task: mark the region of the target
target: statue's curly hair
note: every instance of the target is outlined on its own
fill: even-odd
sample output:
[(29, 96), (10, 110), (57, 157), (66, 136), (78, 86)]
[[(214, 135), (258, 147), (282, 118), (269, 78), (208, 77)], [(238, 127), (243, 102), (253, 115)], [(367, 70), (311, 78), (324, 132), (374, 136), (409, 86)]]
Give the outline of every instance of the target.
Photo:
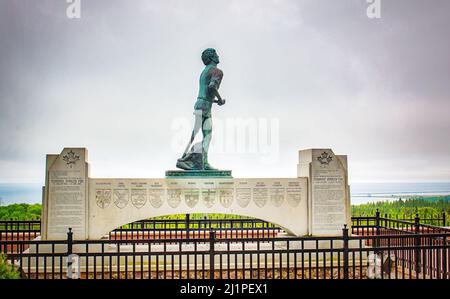
[(213, 56), (216, 55), (216, 50), (212, 48), (206, 48), (202, 53), (202, 54), (201, 58), (204, 64), (207, 65), (211, 62)]

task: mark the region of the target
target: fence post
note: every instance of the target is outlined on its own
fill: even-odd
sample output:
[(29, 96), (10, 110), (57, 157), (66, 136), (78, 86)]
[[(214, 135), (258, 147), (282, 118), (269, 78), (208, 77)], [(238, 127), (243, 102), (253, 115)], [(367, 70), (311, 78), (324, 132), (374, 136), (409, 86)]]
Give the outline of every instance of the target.
[(190, 218), (190, 214), (186, 214), (185, 219), (186, 233), (186, 237), (189, 238), (189, 234)]
[(446, 216), (445, 209), (442, 213), (442, 217), (443, 227), (447, 226), (446, 225)]
[(214, 246), (215, 242), (215, 231), (211, 228), (210, 227), (209, 234), (209, 248), (210, 262), (209, 260), (210, 279), (214, 279), (214, 275), (215, 269), (214, 270), (215, 264), (214, 266), (215, 254), (215, 250)]
[(443, 274), (441, 278), (443, 279), (447, 279), (447, 243), (446, 235), (444, 235), (443, 238), (443, 245), (442, 258), (443, 262), (442, 269)]
[(420, 220), (419, 215), (417, 212), (416, 215), (414, 219), (415, 237), (415, 263), (416, 273), (420, 273), (421, 272), (421, 268), (420, 265), (421, 259), (420, 255), (421, 253), (420, 248), (419, 248), (421, 244), (420, 229)]
[[(375, 224), (376, 232), (375, 230), (376, 236), (378, 236), (380, 235), (380, 213), (378, 208), (376, 209), (375, 218)], [(375, 247), (379, 247), (379, 240), (377, 237), (375, 240)]]
[[(71, 257), (70, 257), (73, 251), (72, 247), (73, 245), (73, 235), (72, 228), (69, 227), (68, 229), (67, 236), (67, 279), (72, 279), (71, 271), (72, 263)], [(62, 265), (59, 266), (62, 267)]]
[(344, 224), (344, 228), (342, 229), (343, 235), (343, 259), (344, 275), (344, 279), (349, 279), (349, 240), (348, 229), (346, 224)]
[(73, 235), (72, 228), (69, 227), (68, 229), (67, 236), (67, 255), (68, 255), (72, 254), (73, 240)]

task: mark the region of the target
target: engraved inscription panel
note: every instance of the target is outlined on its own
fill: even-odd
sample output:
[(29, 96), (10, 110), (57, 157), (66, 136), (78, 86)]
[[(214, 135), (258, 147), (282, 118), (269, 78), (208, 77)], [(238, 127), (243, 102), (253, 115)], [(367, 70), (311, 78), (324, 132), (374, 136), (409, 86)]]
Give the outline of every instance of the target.
[(315, 153), (315, 159), (313, 159), (312, 186), (312, 190), (314, 199), (313, 206), (313, 222), (314, 230), (320, 232), (331, 232), (340, 230), (344, 223), (346, 223), (345, 210), (345, 200), (346, 194), (345, 183), (345, 172), (338, 159), (334, 156), (332, 152), (327, 151), (323, 151), (319, 153)]
[(47, 198), (48, 203), (44, 211), (44, 217), (43, 222), (45, 223), (43, 237), (49, 239), (66, 239), (68, 227), (71, 227), (76, 239), (84, 239), (86, 232), (86, 174), (84, 149), (73, 149), (64, 149), (60, 155), (47, 155), (47, 161), (48, 181), (46, 182)]

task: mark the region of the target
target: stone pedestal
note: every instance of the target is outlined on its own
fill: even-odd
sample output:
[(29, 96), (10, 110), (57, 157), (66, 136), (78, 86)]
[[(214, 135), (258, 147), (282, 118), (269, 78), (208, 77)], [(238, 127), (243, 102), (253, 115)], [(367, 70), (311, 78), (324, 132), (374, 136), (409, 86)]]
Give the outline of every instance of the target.
[(351, 224), (350, 197), (347, 170), (347, 157), (342, 155), (335, 155), (331, 149), (311, 149), (299, 151), (298, 177), (308, 177), (308, 215), (309, 231), (311, 235), (321, 236), (322, 235), (342, 235), (342, 226), (346, 223), (349, 228)]
[(46, 185), (44, 189), (42, 216), (42, 229), (41, 234), (43, 239), (56, 240), (66, 239), (68, 228), (71, 227), (77, 239), (86, 239), (88, 235), (88, 180), (89, 168), (87, 162), (87, 150), (83, 148), (66, 148), (58, 155), (47, 155), (46, 166)]
[(166, 178), (232, 178), (232, 171), (230, 170), (168, 170), (170, 171), (166, 171)]

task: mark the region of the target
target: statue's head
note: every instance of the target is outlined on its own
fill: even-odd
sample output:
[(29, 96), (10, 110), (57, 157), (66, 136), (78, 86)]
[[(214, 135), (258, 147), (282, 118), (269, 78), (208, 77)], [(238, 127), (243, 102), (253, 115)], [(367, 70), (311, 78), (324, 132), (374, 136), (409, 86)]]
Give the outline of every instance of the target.
[(217, 64), (221, 61), (219, 61), (219, 57), (216, 52), (216, 50), (212, 48), (208, 48), (202, 52), (202, 60), (205, 65), (210, 65), (208, 64), (213, 63)]

